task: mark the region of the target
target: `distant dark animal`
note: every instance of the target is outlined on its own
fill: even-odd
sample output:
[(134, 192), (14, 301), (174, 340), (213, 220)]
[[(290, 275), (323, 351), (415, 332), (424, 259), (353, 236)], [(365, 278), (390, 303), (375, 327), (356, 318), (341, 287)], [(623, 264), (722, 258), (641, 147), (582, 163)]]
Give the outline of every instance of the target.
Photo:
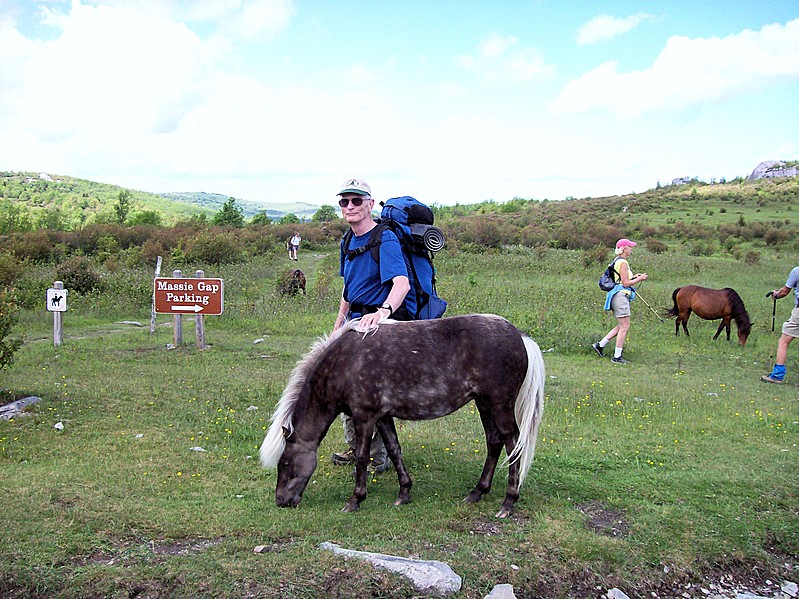
[(687, 322), (692, 312), (701, 318), (708, 320), (723, 319), (713, 339), (717, 339), (722, 330), (726, 327), (726, 338), (730, 341), (730, 322), (734, 319), (737, 326), (739, 343), (744, 347), (751, 330), (751, 320), (742, 300), (736, 291), (731, 288), (726, 288), (718, 290), (692, 285), (676, 288), (672, 295), (674, 306), (663, 315), (667, 317), (676, 317), (675, 326), (675, 334), (679, 336), (679, 328), (681, 323), (686, 336), (689, 336)]
[(300, 269), (285, 271), (281, 276), (278, 282), (278, 292), (283, 295), (297, 295), (301, 289), (304, 295), (306, 292), (306, 276)]
[(402, 458), (393, 418), (425, 421), (447, 415), (474, 400), (487, 436), (487, 455), (479, 481), (464, 501), (477, 502), (488, 492), (504, 446), (509, 466), (507, 492), (497, 517), (510, 516), (533, 459), (544, 399), (544, 365), (539, 346), (505, 319), (489, 314), (405, 322), (387, 321), (367, 332), (357, 332), (358, 319), (349, 322), (329, 337), (320, 339), (295, 367), (272, 418), (271, 425), (259, 451), (262, 465), (268, 468), (277, 466), (276, 504), (282, 507), (298, 505), (317, 464), (317, 449), (339, 412), (352, 416), (356, 439), (355, 489), (343, 511), (356, 511), (366, 496), (369, 449), (375, 427), (379, 430), (398, 475), (400, 491), (395, 505), (409, 504), (412, 482)]

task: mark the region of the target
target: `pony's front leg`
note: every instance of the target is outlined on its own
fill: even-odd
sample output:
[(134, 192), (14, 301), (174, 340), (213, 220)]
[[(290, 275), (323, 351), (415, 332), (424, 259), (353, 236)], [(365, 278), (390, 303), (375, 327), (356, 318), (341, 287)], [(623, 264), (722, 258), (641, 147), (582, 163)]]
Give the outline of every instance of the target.
[(726, 331), (727, 341), (731, 340), (730, 339), (730, 322), (722, 319), (717, 331), (713, 338), (713, 340), (717, 339), (726, 325)]
[(411, 502), (410, 492), (412, 485), (412, 481), (402, 459), (401, 452), (401, 447), (399, 443), (393, 418), (387, 417), (378, 421), (377, 426), (379, 432), (384, 442), (388, 454), (396, 469), (400, 488), (398, 497), (393, 504), (397, 506)]
[(367, 492), (367, 466), (369, 462), (371, 442), (374, 431), (374, 425), (364, 425), (360, 423), (353, 418), (353, 422), (355, 435), (355, 485), (353, 494), (346, 503), (342, 511), (347, 512), (353, 512), (358, 510), (362, 501), (366, 498)]

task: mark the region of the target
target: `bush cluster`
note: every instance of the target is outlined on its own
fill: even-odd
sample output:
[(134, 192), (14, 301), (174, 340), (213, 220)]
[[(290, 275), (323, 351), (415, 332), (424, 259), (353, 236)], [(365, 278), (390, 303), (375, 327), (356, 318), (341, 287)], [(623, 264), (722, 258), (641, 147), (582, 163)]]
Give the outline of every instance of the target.
[(17, 321), (17, 306), (14, 291), (5, 287), (0, 290), (0, 370), (7, 368), (13, 361), (13, 355), (22, 344), (22, 338), (9, 337), (10, 331)]
[(93, 291), (102, 289), (103, 283), (100, 273), (96, 269), (94, 261), (85, 256), (76, 255), (58, 266), (56, 270), (56, 277), (63, 282), (65, 288), (80, 294), (87, 294)]

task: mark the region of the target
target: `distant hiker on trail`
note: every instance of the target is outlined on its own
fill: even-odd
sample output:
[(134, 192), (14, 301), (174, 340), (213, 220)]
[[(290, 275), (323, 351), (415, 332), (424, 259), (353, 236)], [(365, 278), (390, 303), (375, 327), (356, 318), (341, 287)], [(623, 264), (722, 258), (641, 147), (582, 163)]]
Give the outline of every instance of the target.
[(775, 364), (771, 373), (760, 377), (765, 382), (780, 384), (784, 382), (786, 371), (787, 349), (790, 344), (799, 334), (799, 266), (792, 269), (783, 287), (768, 293), (766, 297), (773, 297), (774, 301), (788, 295), (793, 289), (795, 301), (790, 318), (783, 324), (781, 337), (778, 342)]
[[(399, 241), (395, 234), (389, 230), (383, 231), (379, 248), (380, 263), (376, 262), (370, 251), (345, 253), (365, 246), (369, 239), (369, 234), (377, 224), (371, 215), (374, 204), (369, 185), (365, 181), (357, 179), (348, 179), (341, 185), (339, 204), (343, 217), (351, 227), (353, 234), (348, 247), (341, 247), (340, 273), (344, 280), (344, 288), (333, 330), (339, 329), (349, 319), (361, 317), (361, 328), (365, 330), (391, 317), (397, 320), (408, 320), (404, 306), (406, 300), (415, 304), (405, 261)], [(380, 434), (375, 430), (370, 453), (372, 459), (368, 468), (369, 472), (374, 473), (385, 471), (392, 466)], [(333, 464), (341, 465), (354, 463), (354, 451), (355, 435), (351, 418), (342, 414), (345, 440), (350, 447), (346, 452), (332, 454)]]
[(593, 344), (592, 348), (600, 357), (604, 357), (604, 348), (615, 336), (616, 340), (614, 355), (611, 361), (618, 364), (625, 364), (630, 363), (622, 357), (623, 348), (630, 325), (630, 303), (635, 297), (634, 285), (647, 279), (647, 273), (641, 273), (634, 276), (627, 261), (633, 249), (637, 244), (631, 240), (623, 238), (616, 243), (615, 252), (617, 257), (612, 263), (614, 280), (616, 284), (607, 294), (603, 310), (612, 310), (618, 322), (617, 326), (612, 329), (598, 342)]
[(289, 259), (292, 260), (297, 261), (298, 259), (297, 253), (301, 242), (301, 237), (299, 233), (295, 232), (293, 236), (289, 238), (288, 245)]

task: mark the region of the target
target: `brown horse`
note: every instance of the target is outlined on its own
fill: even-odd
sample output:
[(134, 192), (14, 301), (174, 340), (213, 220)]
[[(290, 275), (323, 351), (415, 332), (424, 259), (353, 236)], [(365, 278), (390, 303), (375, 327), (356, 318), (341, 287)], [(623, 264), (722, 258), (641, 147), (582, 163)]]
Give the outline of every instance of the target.
[(497, 517), (510, 516), (533, 458), (544, 399), (544, 362), (537, 344), (508, 321), (495, 315), (469, 315), (438, 319), (403, 322), (387, 321), (366, 333), (355, 330), (359, 320), (353, 320), (327, 338), (320, 339), (294, 369), (273, 416), (272, 423), (260, 449), (261, 463), (266, 467), (277, 467), (276, 504), (282, 507), (298, 505), (317, 464), (317, 449), (335, 418), (341, 412), (352, 416), (356, 439), (355, 488), (343, 511), (356, 511), (365, 497), (370, 444), (375, 428), (380, 432), (397, 472), (400, 490), (395, 506), (410, 502), (411, 479), (404, 463), (393, 419), (424, 420), (444, 417), (474, 400), (486, 434), (487, 453), (481, 477), (464, 501), (478, 502), (490, 489), (501, 452), (505, 448), (509, 469), (506, 495)]
[(674, 307), (663, 315), (669, 317), (676, 317), (675, 328), (675, 334), (679, 336), (679, 328), (681, 323), (686, 336), (689, 336), (687, 322), (692, 312), (701, 318), (708, 320), (723, 319), (713, 339), (717, 339), (722, 330), (726, 328), (727, 341), (730, 341), (730, 321), (735, 320), (738, 330), (739, 345), (744, 346), (750, 333), (751, 327), (750, 318), (742, 300), (736, 291), (731, 288), (717, 290), (694, 285), (676, 288), (672, 295)]

